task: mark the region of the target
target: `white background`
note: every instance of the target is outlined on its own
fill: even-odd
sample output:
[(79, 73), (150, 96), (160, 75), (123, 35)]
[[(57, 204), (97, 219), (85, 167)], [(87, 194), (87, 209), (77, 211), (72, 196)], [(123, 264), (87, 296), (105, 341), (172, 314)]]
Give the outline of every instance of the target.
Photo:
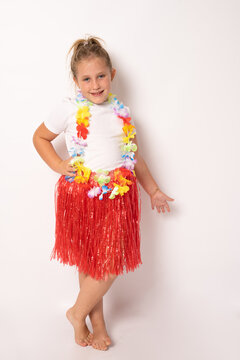
[[(240, 301), (239, 274), (239, 185), (240, 181), (239, 160), (239, 93), (240, 75), (239, 27), (240, 6), (237, 0), (205, 0), (95, 1), (2, 1), (0, 7), (1, 41), (0, 73), (1, 109), (1, 240), (0, 258), (1, 290), (0, 317), (1, 359), (35, 360), (42, 359), (111, 359), (214, 360), (239, 359)], [(32, 137), (35, 130), (46, 118), (57, 100), (72, 91), (66, 59), (67, 52), (74, 41), (88, 34), (103, 38), (117, 73), (112, 89), (124, 103), (130, 107), (136, 126), (141, 153), (160, 188), (176, 201), (170, 203), (171, 212), (163, 214), (151, 209), (150, 199), (142, 188), (141, 248), (143, 264), (136, 271), (119, 277), (104, 297), (104, 309), (107, 328), (114, 344), (107, 352), (82, 347), (74, 343), (73, 330), (64, 313), (75, 301), (78, 291), (78, 278), (76, 270), (49, 259), (54, 243), (54, 209), (53, 188), (60, 175), (54, 172), (44, 163), (33, 146)], [(66, 156), (60, 136), (55, 143), (56, 149), (62, 156)]]

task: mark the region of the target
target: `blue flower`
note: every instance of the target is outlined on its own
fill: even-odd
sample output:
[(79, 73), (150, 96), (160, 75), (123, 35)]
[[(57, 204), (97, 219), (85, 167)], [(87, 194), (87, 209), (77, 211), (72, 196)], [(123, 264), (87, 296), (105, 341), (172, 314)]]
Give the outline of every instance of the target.
[(65, 176), (65, 180), (66, 180), (71, 183), (74, 181), (74, 176)]
[(99, 197), (99, 200), (102, 200), (103, 198), (103, 194), (104, 194), (112, 190), (113, 189), (109, 188), (105, 185), (103, 185), (102, 188), (102, 192)]

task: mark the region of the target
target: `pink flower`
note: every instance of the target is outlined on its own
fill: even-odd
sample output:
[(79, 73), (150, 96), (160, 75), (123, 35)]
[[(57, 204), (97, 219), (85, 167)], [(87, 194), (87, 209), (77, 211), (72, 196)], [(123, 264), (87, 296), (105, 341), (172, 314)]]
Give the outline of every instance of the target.
[(88, 196), (89, 198), (93, 198), (101, 193), (101, 188), (99, 187), (95, 187), (91, 188), (88, 192)]

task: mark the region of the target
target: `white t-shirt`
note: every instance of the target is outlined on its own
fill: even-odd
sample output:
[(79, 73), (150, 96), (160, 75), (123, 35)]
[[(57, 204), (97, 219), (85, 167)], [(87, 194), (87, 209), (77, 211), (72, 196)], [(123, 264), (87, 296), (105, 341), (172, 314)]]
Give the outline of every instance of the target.
[[(89, 120), (88, 132), (86, 140), (87, 145), (84, 151), (84, 166), (89, 167), (93, 172), (99, 169), (110, 170), (123, 166), (124, 159), (121, 156), (120, 146), (122, 143), (122, 137), (125, 136), (122, 129), (123, 125), (123, 120), (116, 115), (111, 107), (110, 103), (107, 101), (101, 104), (93, 104), (90, 108), (90, 112), (91, 116)], [(53, 109), (46, 120), (44, 122), (45, 125), (52, 133), (59, 134), (64, 131), (66, 144), (70, 157), (77, 151), (78, 147), (77, 142), (79, 138), (77, 136), (77, 130), (76, 115), (78, 108), (75, 98), (69, 97), (64, 97)], [(134, 122), (131, 118), (131, 124), (134, 125)], [(127, 110), (129, 111), (129, 109), (126, 105)]]

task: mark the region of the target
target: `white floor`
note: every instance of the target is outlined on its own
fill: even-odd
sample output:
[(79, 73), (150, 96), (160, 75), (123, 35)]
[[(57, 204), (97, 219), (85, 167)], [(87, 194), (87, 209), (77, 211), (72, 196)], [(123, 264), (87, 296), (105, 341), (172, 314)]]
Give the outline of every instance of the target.
[[(147, 284), (144, 280), (144, 270), (143, 266), (134, 272), (118, 278), (104, 297), (105, 317), (108, 330), (113, 342), (112, 346), (106, 351), (100, 351), (90, 347), (82, 347), (74, 343), (72, 326), (65, 317), (65, 312), (72, 304), (77, 295), (78, 289), (78, 280), (75, 271), (56, 263), (35, 264), (29, 263), (33, 270), (27, 272), (20, 262), (15, 265), (15, 275), (9, 268), (7, 264), (2, 263), (2, 273), (9, 274), (2, 280), (1, 311), (1, 340), (0, 359), (5, 360), (50, 360), (55, 359), (62, 360), (93, 359), (100, 358), (121, 360), (124, 358), (142, 360), (150, 359), (177, 360), (239, 360), (240, 313), (234, 311), (238, 304), (223, 305), (220, 299), (212, 299), (189, 289), (189, 296), (175, 293), (159, 279), (159, 284)], [(91, 327), (87, 317), (87, 324)], [(147, 289), (145, 295), (143, 289)]]

